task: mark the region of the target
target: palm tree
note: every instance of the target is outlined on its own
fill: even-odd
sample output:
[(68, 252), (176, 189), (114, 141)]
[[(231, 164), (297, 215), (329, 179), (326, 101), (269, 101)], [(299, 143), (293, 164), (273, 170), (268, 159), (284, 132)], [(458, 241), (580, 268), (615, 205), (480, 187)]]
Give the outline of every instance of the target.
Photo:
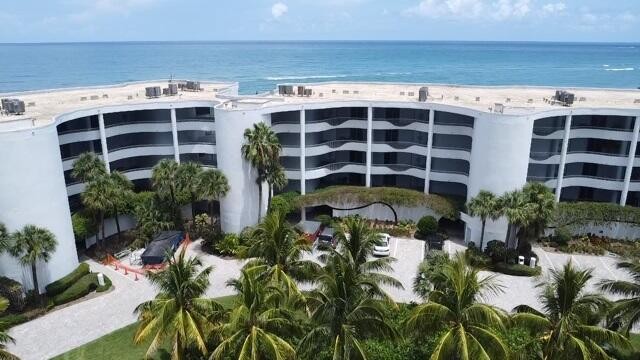
[[(6, 349), (6, 344), (11, 342), (11, 344), (15, 342), (13, 338), (6, 333), (5, 328), (5, 324), (0, 321), (0, 360), (19, 360), (18, 357), (10, 353)], [(3, 313), (7, 308), (9, 304), (8, 300), (0, 297), (0, 313)]]
[(475, 197), (471, 199), (467, 205), (469, 215), (473, 216), (480, 217), (482, 224), (480, 244), (479, 248), (482, 250), (483, 248), (484, 239), (486, 222), (488, 219), (495, 220), (501, 215), (498, 206), (498, 198), (491, 191), (481, 190)]
[(584, 360), (596, 358), (609, 359), (602, 346), (610, 345), (623, 349), (628, 349), (630, 345), (627, 339), (619, 333), (599, 327), (594, 320), (598, 314), (603, 314), (610, 303), (600, 294), (585, 293), (586, 284), (592, 279), (592, 269), (578, 270), (568, 261), (560, 272), (554, 269), (550, 270), (550, 281), (546, 281), (537, 285), (543, 289), (539, 297), (543, 307), (543, 311), (538, 311), (528, 306), (522, 305), (515, 309), (518, 313), (512, 316), (514, 323), (530, 329), (539, 335), (539, 340), (542, 344), (543, 358), (551, 360), (560, 359), (567, 359)]
[(5, 225), (2, 223), (0, 223), (0, 253), (1, 253), (6, 250), (7, 250), (10, 244), (10, 234), (7, 229)]
[(499, 310), (489, 305), (479, 302), (482, 296), (491, 293), (495, 294), (501, 291), (501, 287), (495, 283), (495, 278), (491, 276), (479, 279), (478, 270), (467, 266), (463, 255), (459, 254), (454, 258), (452, 262), (444, 265), (434, 276), (431, 280), (434, 288), (428, 295), (428, 302), (416, 307), (406, 322), (407, 331), (418, 335), (434, 331), (434, 329), (444, 329), (443, 334), (437, 339), (435, 349), (431, 357), (432, 360), (449, 359), (467, 360), (472, 359), (506, 359), (508, 355), (508, 347), (499, 337), (500, 330), (504, 328), (504, 314)]
[(279, 163), (274, 163), (270, 169), (267, 172), (265, 179), (269, 187), (268, 194), (268, 204), (267, 208), (270, 208), (273, 194), (274, 190), (281, 190), (285, 188), (288, 182), (285, 171), (284, 167)]
[(188, 196), (191, 207), (192, 220), (195, 220), (195, 209), (194, 207), (195, 203), (198, 199), (198, 195), (200, 188), (199, 182), (200, 180), (200, 176), (203, 171), (200, 165), (194, 162), (188, 162), (184, 163), (179, 163), (176, 175), (178, 191), (185, 194)]
[(168, 198), (172, 215), (175, 224), (178, 228), (180, 226), (181, 218), (178, 199), (180, 195), (178, 185), (178, 172), (179, 164), (172, 159), (163, 159), (154, 166), (152, 172), (152, 186), (160, 198)]
[(104, 222), (106, 213), (113, 210), (116, 206), (115, 201), (116, 200), (115, 189), (111, 180), (110, 177), (102, 176), (91, 180), (87, 185), (84, 192), (81, 195), (83, 204), (88, 208), (98, 213), (99, 222), (101, 230), (101, 240), (98, 232), (96, 237), (98, 246), (101, 246), (105, 239), (105, 227)]
[[(304, 336), (299, 345), (300, 352), (309, 358), (317, 351), (330, 345), (333, 352), (333, 359), (337, 360), (360, 359), (367, 359), (361, 340), (365, 334), (393, 338), (397, 335), (386, 316), (385, 303), (395, 306), (395, 304), (380, 286), (381, 281), (380, 274), (363, 272), (356, 263), (349, 252), (342, 254), (333, 251), (321, 273), (317, 278), (318, 288), (309, 293), (307, 300), (312, 325), (312, 329)], [(386, 283), (393, 283), (396, 279), (389, 278)]]
[(301, 331), (295, 315), (295, 308), (281, 305), (285, 296), (280, 289), (272, 284), (265, 284), (253, 269), (242, 269), (240, 278), (229, 281), (228, 285), (234, 288), (238, 295), (238, 302), (235, 307), (230, 313), (227, 320), (215, 330), (223, 340), (211, 355), (211, 359), (241, 359), (245, 360), (276, 359), (295, 359), (297, 353), (293, 347), (285, 338)]
[(79, 155), (79, 157), (73, 162), (72, 175), (75, 179), (85, 183), (93, 180), (99, 177), (106, 175), (107, 171), (104, 163), (102, 159), (92, 152), (86, 152)]
[(12, 237), (12, 243), (9, 249), (10, 254), (18, 259), (22, 265), (31, 267), (32, 277), (34, 289), (39, 296), (40, 292), (37, 275), (37, 265), (39, 261), (48, 262), (57, 246), (57, 242), (55, 236), (49, 230), (32, 225), (25, 225), (21, 230), (14, 233)]
[(308, 281), (319, 271), (319, 265), (312, 261), (302, 259), (304, 254), (312, 251), (305, 237), (297, 233), (293, 227), (286, 220), (286, 216), (277, 211), (272, 211), (266, 215), (251, 233), (251, 243), (243, 255), (249, 258), (256, 258), (245, 266), (265, 265), (268, 267), (268, 273), (273, 279), (284, 278), (281, 274), (285, 274), (298, 281)]
[(244, 133), (245, 142), (241, 148), (242, 156), (257, 170), (257, 183), (259, 194), (259, 199), (258, 218), (261, 219), (262, 203), (262, 184), (266, 181), (266, 177), (269, 169), (273, 168), (278, 163), (281, 150), (281, 146), (277, 137), (271, 128), (264, 123), (257, 123), (251, 128), (246, 129)]
[(119, 219), (120, 212), (125, 208), (126, 208), (130, 201), (133, 193), (133, 183), (123, 174), (117, 171), (113, 171), (109, 176), (110, 184), (110, 189), (109, 193), (112, 197), (111, 203), (112, 207), (111, 211), (114, 215), (117, 231), (118, 238), (120, 238), (121, 229)]
[(610, 312), (620, 323), (624, 332), (627, 336), (632, 329), (640, 325), (640, 262), (637, 261), (633, 262), (621, 262), (617, 264), (617, 268), (624, 269), (630, 274), (632, 281), (616, 280), (607, 280), (600, 283), (600, 288), (605, 291), (609, 292), (613, 294), (622, 296), (625, 298), (616, 301)]
[(536, 214), (533, 214), (534, 206), (528, 202), (526, 198), (521, 191), (512, 191), (506, 193), (501, 196), (499, 202), (500, 214), (506, 216), (509, 223), (508, 226), (505, 242), (508, 248), (513, 249), (518, 247), (517, 233), (520, 228), (529, 224), (531, 220)]
[(206, 355), (208, 351), (206, 341), (212, 326), (211, 320), (222, 311), (222, 306), (213, 300), (204, 297), (206, 291), (209, 286), (209, 277), (214, 268), (208, 266), (201, 271), (202, 263), (197, 257), (186, 258), (184, 247), (178, 255), (169, 259), (169, 263), (166, 269), (157, 273), (149, 272), (147, 276), (149, 280), (158, 290), (156, 297), (152, 300), (144, 302), (136, 307), (140, 323), (134, 338), (136, 345), (152, 338), (146, 356), (150, 357), (158, 348), (164, 345), (167, 338), (171, 341), (171, 353), (172, 359), (183, 359), (185, 350), (192, 346), (196, 347), (201, 353)]
[(213, 226), (214, 211), (213, 201), (218, 200), (227, 194), (230, 189), (227, 178), (225, 176), (222, 172), (216, 169), (207, 169), (200, 173), (200, 178), (198, 182), (199, 186), (198, 192), (200, 200), (207, 200), (210, 214), (210, 218)]
[(544, 232), (553, 216), (556, 205), (555, 196), (547, 186), (542, 183), (536, 182), (529, 182), (523, 188), (522, 193), (527, 203), (530, 204), (531, 209), (530, 213), (531, 217), (526, 225), (522, 230), (523, 236), (523, 240), (529, 242), (533, 240), (537, 240)]

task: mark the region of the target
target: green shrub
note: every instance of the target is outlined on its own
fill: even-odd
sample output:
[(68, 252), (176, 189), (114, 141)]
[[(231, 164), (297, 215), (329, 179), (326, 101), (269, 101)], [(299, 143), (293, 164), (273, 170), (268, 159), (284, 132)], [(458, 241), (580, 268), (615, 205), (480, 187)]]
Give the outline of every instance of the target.
[(432, 216), (424, 216), (418, 221), (417, 226), (417, 232), (421, 237), (425, 237), (436, 233), (438, 229), (438, 223), (436, 219)]
[(332, 224), (333, 220), (331, 216), (325, 214), (321, 214), (321, 215), (316, 216), (315, 220), (319, 222), (324, 226), (329, 226)]
[(9, 305), (8, 309), (12, 311), (19, 312), (25, 309), (26, 303), (26, 299), (24, 290), (22, 284), (12, 279), (5, 277), (0, 277), (0, 296), (4, 297), (9, 301)]
[(501, 262), (506, 262), (507, 256), (507, 250), (505, 246), (504, 242), (497, 240), (492, 240), (487, 243), (485, 248), (484, 253), (491, 258), (492, 263), (495, 264)]
[(542, 269), (538, 266), (532, 268), (526, 265), (513, 264), (509, 264), (502, 262), (493, 265), (493, 269), (494, 271), (508, 275), (519, 276), (528, 276), (526, 277), (536, 276), (540, 275)]
[(554, 242), (555, 242), (560, 246), (562, 246), (567, 245), (572, 238), (572, 235), (570, 231), (565, 227), (560, 227), (555, 230), (555, 234), (553, 237)]
[(272, 197), (269, 212), (276, 211), (280, 212), (281, 214), (286, 215), (292, 212), (296, 209), (296, 205), (299, 194), (296, 192), (286, 192)]
[(241, 244), (239, 236), (230, 232), (229, 234), (225, 234), (224, 238), (215, 245), (216, 250), (222, 255), (228, 256), (232, 256), (236, 255)]
[(90, 273), (85, 275), (62, 293), (54, 297), (53, 301), (55, 305), (61, 305), (83, 297), (93, 291), (102, 292), (108, 290), (111, 286), (111, 281), (105, 274), (104, 277), (105, 285), (101, 287), (98, 282), (97, 273)]
[(478, 268), (483, 269), (489, 269), (492, 263), (492, 259), (487, 255), (482, 252), (478, 247), (476, 247), (474, 243), (470, 243), (465, 251), (465, 257), (469, 265)]
[(98, 229), (98, 225), (94, 217), (89, 215), (86, 211), (80, 211), (73, 214), (71, 218), (72, 222), (72, 226), (74, 234), (76, 241), (84, 240), (89, 237), (95, 234)]
[(75, 283), (81, 278), (90, 272), (90, 269), (88, 263), (81, 263), (77, 268), (70, 273), (56, 281), (49, 284), (45, 287), (48, 296), (54, 296), (59, 294), (63, 292)]

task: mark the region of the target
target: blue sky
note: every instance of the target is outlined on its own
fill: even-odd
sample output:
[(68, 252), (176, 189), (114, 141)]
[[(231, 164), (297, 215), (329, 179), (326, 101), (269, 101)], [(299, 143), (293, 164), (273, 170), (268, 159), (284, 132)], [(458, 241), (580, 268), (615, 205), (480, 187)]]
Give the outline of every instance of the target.
[(0, 42), (195, 40), (403, 40), (492, 40), (640, 42), (640, 0), (358, 0), (126, 0), (18, 0), (0, 8)]

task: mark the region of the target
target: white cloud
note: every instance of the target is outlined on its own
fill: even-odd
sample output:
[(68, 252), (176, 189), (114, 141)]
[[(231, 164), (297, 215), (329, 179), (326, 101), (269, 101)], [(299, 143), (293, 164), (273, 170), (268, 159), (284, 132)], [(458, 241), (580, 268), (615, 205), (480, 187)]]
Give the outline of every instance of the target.
[(521, 19), (530, 13), (531, 9), (530, 4), (531, 0), (423, 0), (416, 6), (405, 10), (405, 15), (416, 15), (434, 18), (469, 19), (489, 18), (497, 20)]
[(282, 16), (288, 12), (288, 6), (285, 4), (281, 2), (276, 2), (271, 8), (271, 13), (274, 19), (278, 19)]
[(575, 27), (579, 30), (584, 31), (601, 31), (614, 32), (622, 30), (626, 30), (630, 28), (630, 26), (640, 20), (637, 15), (629, 12), (615, 13), (617, 14), (609, 13), (598, 13), (592, 12), (587, 8), (583, 8), (578, 19), (578, 23)]
[(498, 20), (506, 20), (515, 18), (517, 19), (522, 18), (527, 15), (530, 11), (529, 0), (498, 0), (492, 4), (492, 11), (491, 16)]
[(96, 0), (91, 2), (82, 2), (78, 3), (78, 7), (84, 5), (84, 8), (77, 12), (69, 14), (69, 18), (74, 21), (81, 22), (87, 21), (99, 16), (116, 14), (119, 15), (128, 15), (135, 10), (152, 5), (160, 0)]
[(566, 4), (562, 2), (559, 2), (555, 3), (548, 3), (542, 6), (542, 12), (548, 14), (554, 14), (563, 12), (566, 8)]

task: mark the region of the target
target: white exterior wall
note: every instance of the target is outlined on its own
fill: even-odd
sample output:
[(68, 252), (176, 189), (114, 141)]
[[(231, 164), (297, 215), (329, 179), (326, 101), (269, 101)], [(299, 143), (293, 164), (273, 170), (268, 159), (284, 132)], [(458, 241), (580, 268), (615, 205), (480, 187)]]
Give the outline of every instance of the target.
[[(57, 130), (53, 125), (35, 129), (30, 128), (31, 121), (26, 120), (24, 129), (15, 131), (3, 131), (3, 123), (0, 123), (0, 190), (0, 222), (4, 223), (10, 232), (20, 230), (24, 225), (31, 224), (48, 229), (55, 235), (58, 244), (48, 263), (38, 263), (38, 279), (41, 288), (72, 271), (78, 263), (60, 155)], [(0, 273), (17, 280), (28, 286), (31, 282), (30, 269), (23, 269), (13, 258), (3, 255), (0, 264)]]
[[(393, 212), (387, 206), (380, 204), (375, 204), (362, 209), (352, 210), (333, 210), (332, 213), (334, 217), (342, 217), (350, 215), (359, 215), (365, 218), (375, 220), (393, 221), (394, 219)], [(441, 216), (437, 214), (431, 209), (423, 207), (406, 207), (393, 205), (397, 215), (398, 221), (403, 220), (410, 220), (417, 222), (424, 216), (432, 216), (439, 220)], [(342, 204), (329, 204), (332, 206), (343, 208), (356, 207), (364, 204), (340, 203)]]

